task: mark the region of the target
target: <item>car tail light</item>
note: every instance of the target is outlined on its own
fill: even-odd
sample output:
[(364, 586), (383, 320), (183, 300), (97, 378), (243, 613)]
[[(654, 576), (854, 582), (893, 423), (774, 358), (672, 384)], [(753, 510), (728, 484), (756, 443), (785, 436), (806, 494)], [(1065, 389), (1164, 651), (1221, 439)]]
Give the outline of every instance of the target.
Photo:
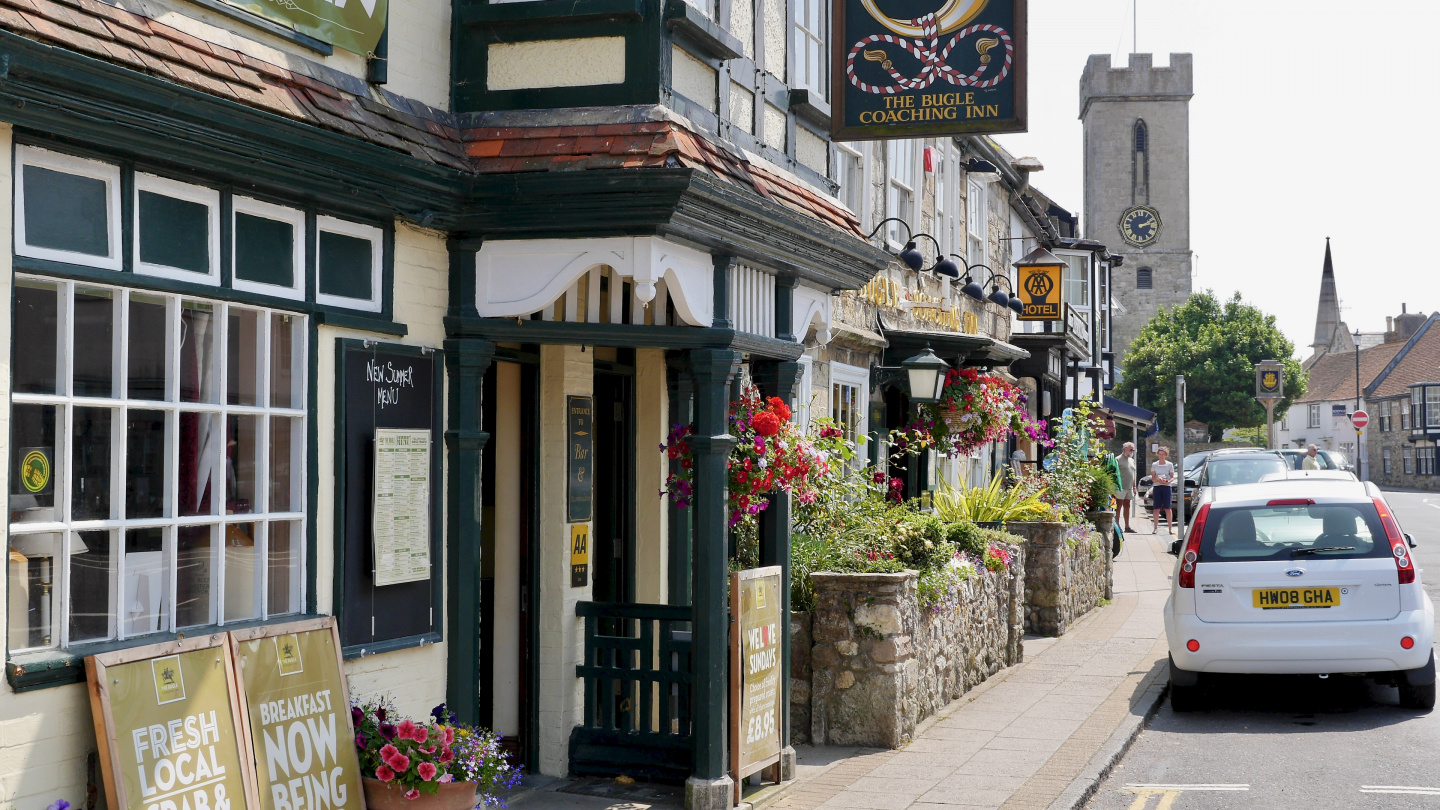
[(1200, 643), (1194, 639), (1190, 639), (1187, 643), (1187, 649), (1191, 652), (1197, 652), (1200, 648)]
[(1400, 641), (1402, 648), (1408, 650), (1413, 648), (1415, 643), (1413, 637), (1405, 636)]
[(1379, 497), (1373, 500), (1390, 544), (1397, 567), (1398, 580), (1399, 584), (1409, 584), (1415, 582), (1415, 571), (1414, 564), (1408, 553), (1406, 541), (1390, 511), (1387, 504)]
[(1185, 546), (1181, 558), (1181, 568), (1178, 581), (1179, 587), (1193, 589), (1195, 585), (1195, 568), (1200, 560), (1200, 545), (1210, 507), (1208, 503), (1201, 507), (1189, 529)]

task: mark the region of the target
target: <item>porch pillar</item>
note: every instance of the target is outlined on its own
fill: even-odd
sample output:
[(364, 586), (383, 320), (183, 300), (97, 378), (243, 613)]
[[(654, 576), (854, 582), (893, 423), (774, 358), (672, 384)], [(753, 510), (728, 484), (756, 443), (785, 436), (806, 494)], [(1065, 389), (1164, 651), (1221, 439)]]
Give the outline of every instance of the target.
[(728, 607), (728, 531), (726, 502), (727, 460), (735, 441), (728, 433), (729, 388), (742, 356), (737, 351), (726, 348), (690, 350), (691, 372), (695, 390), (696, 434), (692, 440), (695, 468), (693, 556), (693, 682), (694, 772), (686, 781), (686, 807), (690, 810), (717, 810), (730, 808), (734, 784), (727, 772), (728, 635), (730, 622)]
[[(444, 346), (447, 375), (448, 424), (444, 433), (449, 473), (445, 494), (447, 562), (446, 569), (446, 600), (449, 625), (447, 636), (446, 704), (461, 722), (479, 724), (480, 714), (479, 674), (481, 667), (481, 492), (484, 449), (490, 437), (483, 429), (483, 381), (497, 347), (492, 341), (474, 338), (449, 338), (449, 328)], [(447, 244), (449, 258), (450, 316), (475, 315), (475, 255), (480, 240), (453, 237)]]
[[(782, 651), (779, 706), (782, 747), (780, 765), (780, 780), (785, 781), (794, 778), (795, 752), (791, 744), (790, 713), (790, 671), (791, 651), (790, 638), (791, 550), (791, 502), (789, 494), (778, 492), (772, 497), (770, 505), (761, 515), (759, 556), (761, 566), (780, 566), (782, 570), (780, 617)], [(794, 406), (795, 392), (803, 372), (803, 364), (788, 361), (754, 362), (754, 375), (757, 386), (765, 397), (779, 397), (789, 406)]]
[[(691, 606), (692, 544), (691, 521), (694, 509), (677, 507), (672, 499), (669, 503), (669, 604), (677, 606)], [(669, 428), (694, 423), (693, 405), (694, 386), (689, 375), (687, 364), (674, 352), (667, 359), (667, 380), (669, 411)], [(677, 469), (679, 462), (670, 461), (671, 470)]]

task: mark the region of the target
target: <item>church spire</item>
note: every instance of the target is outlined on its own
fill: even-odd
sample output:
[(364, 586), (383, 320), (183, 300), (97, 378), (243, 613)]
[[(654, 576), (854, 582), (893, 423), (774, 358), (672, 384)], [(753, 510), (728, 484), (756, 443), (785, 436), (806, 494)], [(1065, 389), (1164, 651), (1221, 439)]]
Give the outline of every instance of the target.
[(1329, 238), (1327, 237), (1317, 313), (1315, 336), (1311, 345), (1315, 356), (1328, 351), (1334, 338), (1335, 330), (1340, 323), (1340, 313), (1338, 296), (1336, 287)]

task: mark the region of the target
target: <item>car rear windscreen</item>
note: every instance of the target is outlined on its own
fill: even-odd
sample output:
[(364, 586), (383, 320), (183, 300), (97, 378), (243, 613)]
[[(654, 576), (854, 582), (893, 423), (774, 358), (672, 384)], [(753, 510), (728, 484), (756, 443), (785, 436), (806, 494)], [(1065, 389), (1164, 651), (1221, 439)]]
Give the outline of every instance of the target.
[(1279, 456), (1263, 456), (1223, 458), (1212, 458), (1208, 465), (1208, 485), (1213, 486), (1225, 486), (1241, 484), (1258, 483), (1266, 475), (1285, 472), (1287, 468), (1285, 461)]
[(1370, 502), (1311, 505), (1281, 505), (1246, 507), (1212, 508), (1208, 515), (1201, 544), (1201, 561), (1207, 562), (1388, 557), (1392, 552), (1374, 504)]

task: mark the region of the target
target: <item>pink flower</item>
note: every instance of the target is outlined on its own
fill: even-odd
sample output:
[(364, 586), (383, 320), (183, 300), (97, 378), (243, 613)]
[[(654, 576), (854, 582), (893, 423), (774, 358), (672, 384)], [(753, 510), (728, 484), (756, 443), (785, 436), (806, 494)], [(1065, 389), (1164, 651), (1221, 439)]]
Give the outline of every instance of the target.
[(454, 758), (454, 754), (451, 748), (447, 747), (442, 749), (439, 762), (446, 763), (452, 762)]
[(447, 773), (441, 776), (438, 781), (441, 783), (448, 783), (452, 782), (454, 778), (452, 774)]
[(423, 726), (416, 726), (412, 731), (411, 739), (418, 743), (423, 743), (427, 741), (429, 734), (428, 729)]
[(392, 744), (387, 744), (380, 749), (379, 754), (382, 761), (388, 761), (391, 757), (396, 756), (399, 752), (397, 748)]
[(444, 744), (448, 746), (453, 744), (454, 740), (454, 730), (450, 727), (444, 727)]
[(437, 746), (433, 745), (426, 747), (419, 747), (421, 752), (427, 755), (433, 755), (437, 749)]
[(433, 763), (427, 762), (423, 762), (417, 766), (417, 771), (420, 777), (425, 781), (431, 781), (435, 776), (437, 772), (437, 768)]
[(388, 782), (395, 778), (395, 773), (388, 767), (384, 765), (376, 767), (376, 778), (383, 782)]
[(398, 774), (404, 772), (409, 769), (410, 761), (409, 757), (398, 754), (385, 762)]
[(414, 735), (418, 727), (411, 721), (407, 719), (401, 722), (398, 727), (399, 738), (403, 740), (410, 740), (415, 739)]
[(420, 793), (418, 789), (413, 788), (403, 793), (404, 797), (408, 800), (413, 800), (419, 797)]

